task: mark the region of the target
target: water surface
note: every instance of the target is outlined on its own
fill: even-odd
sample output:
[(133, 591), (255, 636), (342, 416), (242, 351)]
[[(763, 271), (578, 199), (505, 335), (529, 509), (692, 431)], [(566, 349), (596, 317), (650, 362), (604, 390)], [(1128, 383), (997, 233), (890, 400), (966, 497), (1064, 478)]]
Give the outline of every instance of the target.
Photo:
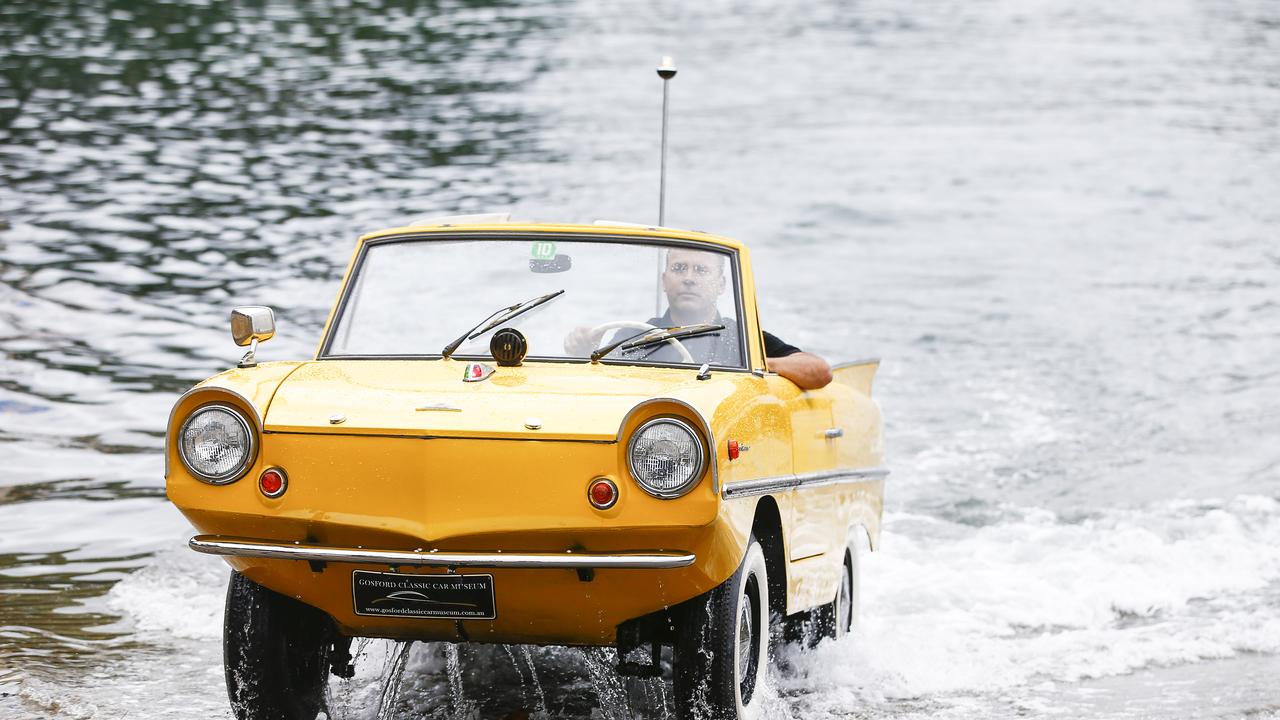
[[(281, 333), (259, 355), (280, 360), (311, 355), (356, 234), (428, 214), (506, 211), (535, 220), (655, 220), (660, 84), (651, 69), (663, 53), (676, 56), (667, 223), (739, 236), (753, 248), (766, 327), (789, 341), (832, 358), (883, 357), (876, 393), (886, 411), (890, 480), (883, 552), (865, 561), (861, 632), (809, 655), (785, 654), (769, 689), (768, 717), (1276, 717), (1280, 696), (1273, 683), (1280, 624), (1280, 202), (1280, 6), (1266, 0), (887, 2), (740, 3), (402, 2), (12, 2), (0, 10), (0, 450), (0, 718), (230, 717), (221, 678), (220, 626), (225, 565), (183, 549), (188, 526), (163, 499), (162, 426), (178, 393), (238, 359), (224, 320), (231, 304), (264, 303), (276, 308)], [(610, 680), (607, 655), (571, 650), (366, 643), (356, 679), (331, 684), (335, 717), (664, 716), (663, 685)]]

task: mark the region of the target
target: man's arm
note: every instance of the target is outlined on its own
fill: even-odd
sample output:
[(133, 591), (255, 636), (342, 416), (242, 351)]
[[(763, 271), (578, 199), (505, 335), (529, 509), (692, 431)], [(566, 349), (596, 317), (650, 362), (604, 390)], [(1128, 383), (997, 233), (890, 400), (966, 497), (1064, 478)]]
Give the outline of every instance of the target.
[(780, 357), (765, 358), (768, 370), (776, 373), (790, 380), (802, 389), (806, 390), (822, 388), (832, 381), (832, 374), (829, 364), (820, 357), (804, 352), (799, 352)]

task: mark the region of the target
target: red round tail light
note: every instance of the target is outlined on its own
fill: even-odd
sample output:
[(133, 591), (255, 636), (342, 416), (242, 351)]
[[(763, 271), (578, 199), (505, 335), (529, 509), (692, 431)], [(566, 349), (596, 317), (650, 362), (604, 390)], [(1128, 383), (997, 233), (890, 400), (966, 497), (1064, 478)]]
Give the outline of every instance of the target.
[(606, 478), (596, 478), (590, 485), (588, 491), (588, 498), (593, 507), (602, 510), (612, 507), (617, 502), (618, 496), (617, 486), (610, 480)]
[(288, 480), (284, 470), (280, 468), (273, 467), (264, 470), (259, 479), (259, 487), (261, 492), (267, 497), (272, 498), (276, 498), (282, 495), (287, 489)]

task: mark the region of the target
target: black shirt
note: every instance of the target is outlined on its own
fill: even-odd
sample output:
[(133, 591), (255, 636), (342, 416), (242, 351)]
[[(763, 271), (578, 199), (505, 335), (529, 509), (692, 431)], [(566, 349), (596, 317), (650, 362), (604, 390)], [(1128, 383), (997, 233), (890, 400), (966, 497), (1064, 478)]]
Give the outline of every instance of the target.
[(802, 352), (799, 348), (789, 344), (777, 337), (766, 331), (763, 331), (764, 344), (765, 354), (766, 358), (771, 358), (784, 357)]

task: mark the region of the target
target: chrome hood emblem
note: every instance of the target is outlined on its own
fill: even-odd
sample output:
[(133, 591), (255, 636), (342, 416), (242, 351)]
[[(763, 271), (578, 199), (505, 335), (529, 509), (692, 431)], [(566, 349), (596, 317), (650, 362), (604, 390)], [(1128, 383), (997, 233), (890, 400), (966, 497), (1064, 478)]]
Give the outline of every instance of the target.
[(461, 408), (457, 406), (442, 402), (435, 403), (431, 403), (419, 406), (414, 409), (417, 411), (435, 411), (460, 412)]

